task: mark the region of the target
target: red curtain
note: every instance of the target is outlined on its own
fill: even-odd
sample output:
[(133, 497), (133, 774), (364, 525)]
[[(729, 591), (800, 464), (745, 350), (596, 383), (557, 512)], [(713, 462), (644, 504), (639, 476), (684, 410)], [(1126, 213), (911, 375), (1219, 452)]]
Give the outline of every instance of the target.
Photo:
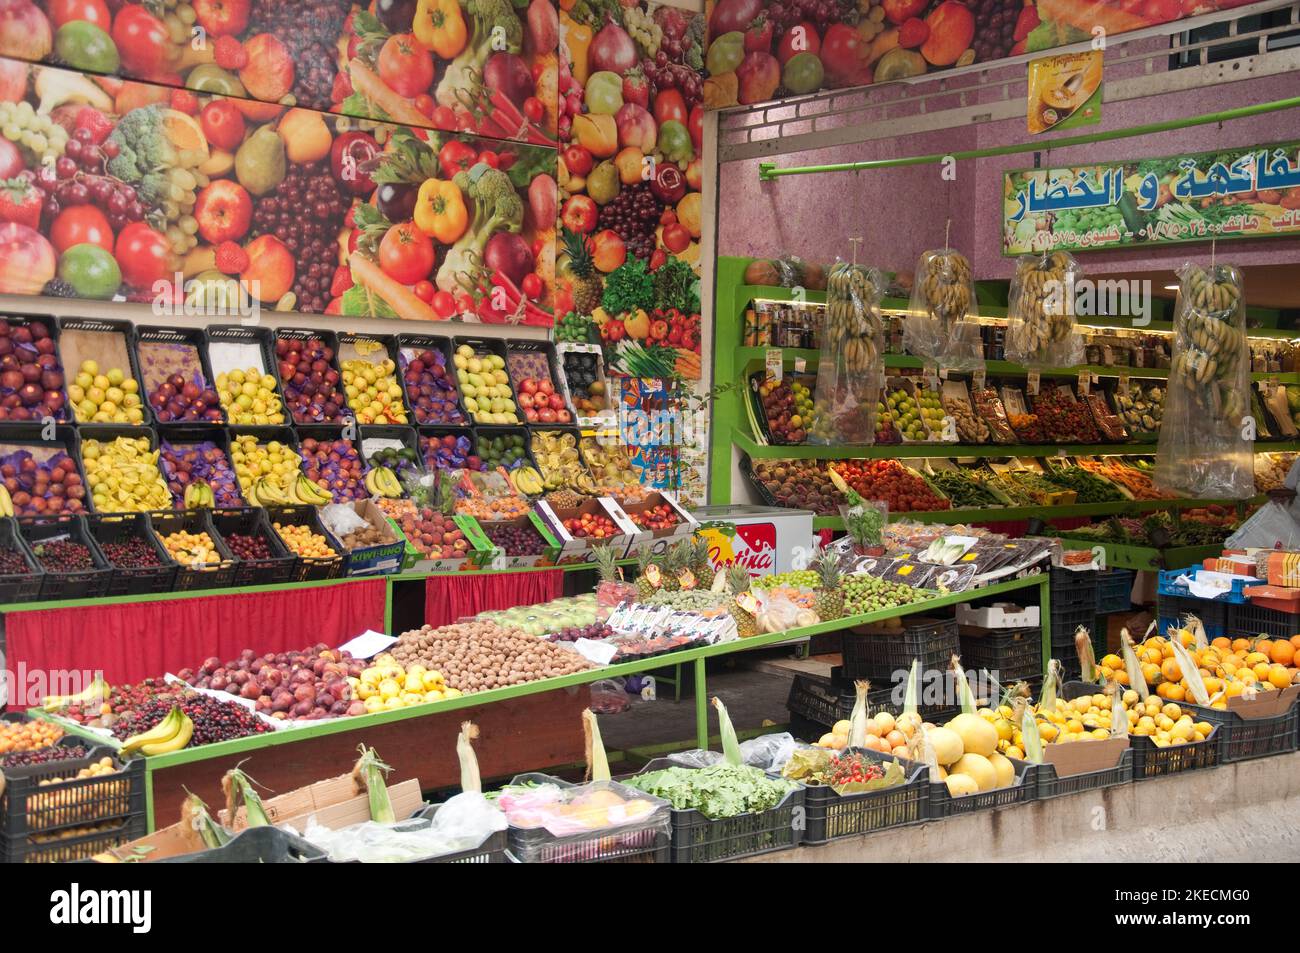
[(385, 614), (385, 581), (373, 578), (339, 585), (275, 592), (219, 595), (178, 600), (10, 613), (4, 620), (8, 645), (7, 667), (15, 672), (21, 664), (28, 670), (99, 670), (110, 683), (132, 682), (199, 665), (209, 655), (231, 660), (247, 647), (259, 653), (298, 650), (322, 642), (334, 647), (369, 629), (383, 631)]
[(454, 576), (430, 577), (426, 579), (425, 622), (433, 626), (441, 626), (481, 612), (546, 602), (563, 595), (564, 571), (556, 570), (547, 572), (517, 572), (462, 574)]

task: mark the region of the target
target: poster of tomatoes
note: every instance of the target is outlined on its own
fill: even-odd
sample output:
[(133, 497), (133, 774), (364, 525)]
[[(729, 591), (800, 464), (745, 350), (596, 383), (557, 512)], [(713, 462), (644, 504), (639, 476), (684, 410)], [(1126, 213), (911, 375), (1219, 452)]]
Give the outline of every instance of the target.
[(707, 109), (749, 104), (827, 90), (903, 80), (939, 71), (1049, 50), (1091, 40), (1099, 28), (1109, 37), (1216, 11), (1242, 7), (1253, 0), (906, 0), (707, 0), (708, 36), (704, 101)]
[(700, 364), (699, 242), (702, 230), (703, 16), (672, 6), (621, 3), (616, 0), (560, 0), (560, 213), (556, 287), (557, 336), (562, 340), (602, 344), (608, 373), (638, 378), (699, 380)]
[(458, 132), (553, 146), (555, 140), (558, 21), (554, 0), (371, 0), (367, 5), (341, 0), (6, 0), (0, 7), (0, 55), (70, 68), (88, 74), (111, 75), (214, 94)]
[(254, 299), (261, 308), (352, 315), (550, 326), (553, 322), (554, 223), (556, 215), (555, 149), (403, 126), (0, 59), (0, 292), (143, 302), (226, 314)]

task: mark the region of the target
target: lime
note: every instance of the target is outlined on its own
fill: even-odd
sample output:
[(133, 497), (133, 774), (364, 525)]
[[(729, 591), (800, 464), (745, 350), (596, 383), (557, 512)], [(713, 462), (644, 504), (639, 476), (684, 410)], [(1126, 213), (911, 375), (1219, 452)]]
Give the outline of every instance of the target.
[(122, 275), (117, 262), (109, 252), (97, 245), (90, 243), (82, 243), (72, 246), (64, 252), (59, 263), (58, 276), (70, 284), (79, 297), (106, 300), (112, 298), (122, 283)]

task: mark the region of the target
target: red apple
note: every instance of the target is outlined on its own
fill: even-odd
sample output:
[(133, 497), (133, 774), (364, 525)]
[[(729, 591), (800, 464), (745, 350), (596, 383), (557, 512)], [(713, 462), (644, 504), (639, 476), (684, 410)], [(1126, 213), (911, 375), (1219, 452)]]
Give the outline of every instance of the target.
[(599, 210), (593, 199), (585, 195), (575, 195), (566, 200), (562, 208), (561, 215), (563, 225), (572, 231), (581, 234), (585, 234), (594, 230), (598, 221)]
[(264, 302), (276, 302), (292, 288), (296, 267), (293, 255), (280, 239), (272, 235), (262, 235), (250, 242), (245, 248), (250, 260), (249, 266), (240, 276), (241, 283), (250, 295)]
[(199, 117), (202, 129), (210, 145), (229, 151), (237, 150), (243, 140), (246, 126), (243, 114), (239, 110), (231, 101), (224, 99), (214, 99), (203, 108)]
[(262, 32), (243, 42), (244, 50), (248, 57), (248, 62), (239, 72), (239, 78), (252, 98), (265, 102), (276, 103), (292, 90), (295, 71), (293, 59), (285, 45), (274, 35)]
[(197, 21), (212, 36), (237, 35), (243, 32), (248, 25), (250, 5), (249, 0), (192, 0), (192, 5)]
[(245, 235), (250, 227), (252, 214), (252, 201), (247, 191), (233, 180), (219, 179), (212, 182), (199, 193), (194, 211), (201, 237), (213, 245), (226, 241), (237, 241)]
[(331, 170), (336, 179), (353, 195), (367, 195), (376, 188), (369, 172), (363, 170), (364, 164), (382, 151), (373, 137), (366, 133), (358, 131), (350, 131), (336, 137), (331, 148)]
[(645, 108), (634, 103), (624, 103), (615, 116), (618, 132), (619, 147), (635, 147), (648, 154), (654, 151), (657, 141), (657, 126), (653, 117)]

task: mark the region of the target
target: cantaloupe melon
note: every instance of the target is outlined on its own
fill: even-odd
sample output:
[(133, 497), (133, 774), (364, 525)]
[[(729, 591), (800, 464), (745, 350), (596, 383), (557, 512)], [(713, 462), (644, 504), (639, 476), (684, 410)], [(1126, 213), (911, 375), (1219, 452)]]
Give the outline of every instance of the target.
[(972, 778), (980, 791), (989, 791), (995, 789), (998, 785), (997, 774), (992, 764), (988, 758), (968, 751), (956, 762), (950, 766), (950, 774), (963, 774)]
[(946, 727), (960, 735), (964, 752), (977, 754), (986, 758), (997, 749), (998, 736), (996, 730), (991, 723), (975, 714), (961, 713), (949, 722)]
[(950, 796), (957, 797), (978, 793), (979, 789), (976, 781), (967, 774), (948, 774), (945, 780)]
[(851, 722), (846, 719), (841, 719), (835, 723), (832, 729), (832, 734), (838, 735), (842, 735), (846, 737), (851, 733)]
[(1011, 786), (1014, 782), (1014, 766), (1010, 760), (1001, 753), (995, 752), (988, 759), (994, 768), (997, 779), (997, 787), (1001, 788)]
[(960, 735), (950, 729), (941, 727), (937, 727), (927, 730), (926, 735), (935, 752), (937, 762), (941, 765), (949, 765), (956, 761), (962, 756), (964, 749)]

